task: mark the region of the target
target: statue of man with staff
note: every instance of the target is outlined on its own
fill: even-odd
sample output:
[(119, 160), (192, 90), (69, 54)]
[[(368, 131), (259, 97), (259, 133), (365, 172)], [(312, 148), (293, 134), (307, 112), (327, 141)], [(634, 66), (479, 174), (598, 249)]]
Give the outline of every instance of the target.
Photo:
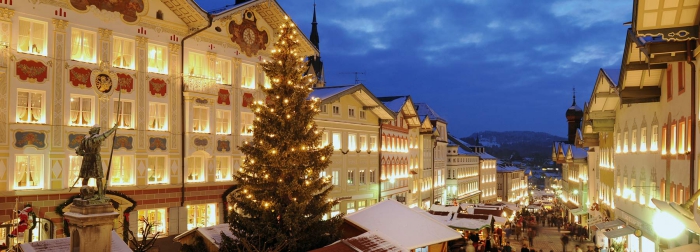
[[(117, 123), (112, 128), (100, 135), (100, 127), (96, 125), (89, 130), (89, 136), (86, 136), (81, 142), (79, 146), (76, 150), (76, 154), (83, 157), (78, 177), (83, 179), (82, 184), (83, 188), (87, 186), (90, 178), (94, 178), (96, 182), (98, 193), (89, 199), (94, 199), (101, 200), (105, 198), (105, 194), (103, 182), (104, 174), (100, 152), (100, 147), (103, 141), (117, 129)], [(86, 197), (83, 189), (80, 190), (83, 197)], [(86, 198), (82, 198), (85, 200), (90, 200)]]

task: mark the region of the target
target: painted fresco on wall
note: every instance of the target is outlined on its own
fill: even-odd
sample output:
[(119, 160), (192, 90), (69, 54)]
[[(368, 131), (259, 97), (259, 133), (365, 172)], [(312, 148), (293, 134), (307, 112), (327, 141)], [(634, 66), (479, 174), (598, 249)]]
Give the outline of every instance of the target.
[(230, 95), (228, 90), (226, 89), (220, 89), (218, 93), (218, 97), (217, 102), (219, 104), (223, 104), (230, 105)]
[(222, 152), (229, 152), (231, 148), (230, 147), (230, 141), (226, 140), (218, 140), (217, 143), (217, 151)]
[(115, 91), (119, 91), (124, 90), (128, 93), (130, 93), (134, 86), (134, 81), (130, 74), (117, 73), (118, 79), (118, 84), (115, 90)]
[(47, 79), (48, 75), (47, 66), (43, 62), (30, 60), (21, 60), (16, 63), (16, 73), (19, 79), (26, 81), (33, 82), (43, 82)]
[(208, 139), (204, 138), (195, 138), (194, 140), (194, 144), (195, 146), (204, 147), (208, 145)]
[(33, 146), (37, 148), (41, 149), (46, 147), (46, 135), (45, 133), (30, 131), (16, 131), (15, 134), (15, 147), (22, 148), (29, 146)]
[(165, 96), (167, 88), (167, 84), (165, 80), (154, 78), (149, 81), (149, 90), (151, 94), (151, 95), (158, 96)]
[(133, 149), (133, 137), (129, 136), (117, 136), (115, 139), (113, 146), (113, 149), (117, 149), (124, 148), (128, 150), (129, 150)]
[(69, 74), (69, 80), (73, 86), (83, 88), (88, 88), (92, 87), (92, 83), (91, 82), (90, 77), (92, 70), (90, 69), (78, 67), (75, 67), (70, 69)]
[(85, 138), (86, 134), (69, 134), (68, 137), (68, 146), (69, 148), (74, 149), (78, 147), (81, 143), (84, 138)]
[(257, 19), (253, 12), (247, 11), (244, 14), (241, 24), (236, 24), (235, 20), (229, 23), (229, 32), (232, 41), (240, 46), (242, 52), (248, 57), (252, 57), (260, 50), (265, 50), (268, 43), (268, 35), (266, 31), (258, 29), (256, 23)]
[(71, 5), (75, 8), (80, 11), (84, 11), (88, 10), (89, 6), (95, 6), (97, 9), (120, 13), (124, 21), (129, 22), (135, 22), (138, 18), (137, 14), (138, 14), (144, 11), (144, 4), (143, 0), (70, 0)]
[(165, 150), (168, 148), (166, 146), (167, 140), (166, 138), (153, 137), (149, 139), (149, 149), (152, 150), (158, 149)]
[(242, 107), (248, 107), (248, 106), (253, 104), (254, 100), (252, 93), (244, 93), (242, 99)]

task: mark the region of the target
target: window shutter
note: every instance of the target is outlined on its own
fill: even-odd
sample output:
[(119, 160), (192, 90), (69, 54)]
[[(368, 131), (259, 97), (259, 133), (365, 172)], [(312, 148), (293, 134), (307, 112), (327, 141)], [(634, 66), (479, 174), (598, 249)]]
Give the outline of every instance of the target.
[(140, 232), (139, 228), (138, 230), (139, 222), (139, 216), (138, 211), (132, 211), (129, 215), (128, 222), (129, 220), (129, 227), (128, 227), (131, 232), (133, 232), (134, 236), (138, 237)]
[(168, 210), (168, 223), (167, 228), (168, 228), (167, 232), (171, 235), (175, 234), (179, 234), (179, 227), (178, 223), (179, 219), (179, 207), (170, 207)]

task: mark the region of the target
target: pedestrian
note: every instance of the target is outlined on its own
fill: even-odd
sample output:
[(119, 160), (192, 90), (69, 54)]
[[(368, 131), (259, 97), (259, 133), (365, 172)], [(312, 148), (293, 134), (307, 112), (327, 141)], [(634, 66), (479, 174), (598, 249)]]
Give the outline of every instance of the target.
[(580, 245), (576, 244), (575, 247), (575, 252), (583, 252), (581, 248), (580, 249)]
[(510, 243), (509, 241), (505, 243), (507, 244), (503, 247), (502, 252), (513, 252), (511, 245), (510, 247)]
[(569, 242), (569, 238), (565, 233), (560, 239), (562, 243), (563, 247), (563, 252), (566, 252), (566, 248)]
[(535, 234), (534, 230), (531, 227), (528, 231), (527, 235), (528, 237), (528, 241), (530, 246), (533, 246), (533, 241)]
[(529, 250), (527, 245), (525, 243), (522, 247), (520, 252), (530, 252), (530, 250)]
[(506, 241), (509, 241), (510, 239), (510, 235), (512, 234), (513, 230), (511, 226), (509, 226), (505, 229)]

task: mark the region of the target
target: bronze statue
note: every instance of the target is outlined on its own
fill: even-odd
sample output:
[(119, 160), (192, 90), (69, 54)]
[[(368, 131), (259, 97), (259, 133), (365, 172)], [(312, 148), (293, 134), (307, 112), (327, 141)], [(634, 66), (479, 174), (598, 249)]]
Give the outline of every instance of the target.
[(104, 186), (103, 184), (104, 172), (102, 166), (100, 151), (101, 143), (111, 134), (117, 129), (117, 123), (111, 129), (99, 135), (100, 127), (98, 126), (93, 126), (89, 131), (89, 136), (86, 136), (81, 142), (79, 146), (76, 150), (76, 154), (83, 157), (78, 177), (83, 179), (82, 184), (83, 188), (87, 187), (90, 178), (95, 178), (98, 192), (97, 195), (87, 198), (83, 198), (84, 200), (95, 199), (101, 200), (105, 198)]

